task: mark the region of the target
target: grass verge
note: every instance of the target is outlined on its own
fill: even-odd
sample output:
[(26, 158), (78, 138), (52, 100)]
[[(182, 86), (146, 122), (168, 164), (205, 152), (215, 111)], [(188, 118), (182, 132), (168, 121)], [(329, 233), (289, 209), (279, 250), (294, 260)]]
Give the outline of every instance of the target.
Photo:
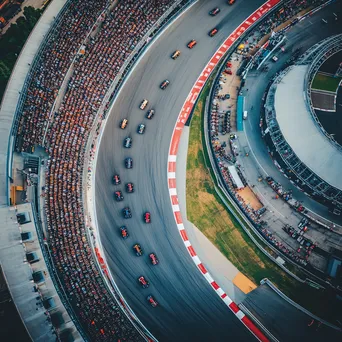
[[(331, 311), (326, 309), (326, 300), (333, 298), (332, 294), (323, 293), (298, 282), (284, 272), (257, 248), (240, 225), (227, 209), (215, 190), (214, 178), (207, 153), (203, 148), (204, 143), (203, 130), (203, 120), (205, 101), (208, 96), (211, 82), (209, 82), (202, 92), (193, 113), (191, 121), (187, 161), (186, 198), (188, 220), (192, 222), (239, 270), (255, 283), (259, 284), (260, 280), (267, 277), (282, 291), (292, 299), (318, 315), (327, 319), (331, 318)], [(321, 296), (325, 297), (323, 301), (311, 300)]]
[(315, 77), (312, 84), (312, 89), (314, 89), (326, 91), (336, 92), (338, 87), (341, 80), (341, 77), (335, 77), (318, 73)]

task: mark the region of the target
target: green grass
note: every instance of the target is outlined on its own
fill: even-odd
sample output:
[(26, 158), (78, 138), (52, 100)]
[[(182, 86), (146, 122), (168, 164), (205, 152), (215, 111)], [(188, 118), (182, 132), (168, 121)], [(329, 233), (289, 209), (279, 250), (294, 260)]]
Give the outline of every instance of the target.
[[(327, 319), (331, 318), (332, 311), (326, 303), (334, 300), (330, 293), (318, 291), (298, 282), (289, 276), (258, 249), (231, 213), (236, 211), (232, 206), (229, 211), (215, 190), (214, 176), (204, 142), (203, 129), (203, 120), (205, 101), (209, 93), (210, 81), (202, 92), (194, 110), (190, 126), (187, 166), (186, 199), (188, 220), (192, 222), (241, 272), (258, 285), (263, 278), (268, 278), (283, 292), (295, 301), (315, 313)], [(304, 278), (302, 273), (289, 264), (291, 271)], [(243, 223), (245, 219), (236, 213)], [(315, 297), (321, 297), (319, 301), (312, 299)], [(271, 254), (274, 253), (264, 245)]]
[(321, 74), (317, 73), (312, 83), (312, 89), (327, 91), (330, 91), (336, 93), (337, 90), (340, 82), (342, 78), (340, 77), (335, 77)]

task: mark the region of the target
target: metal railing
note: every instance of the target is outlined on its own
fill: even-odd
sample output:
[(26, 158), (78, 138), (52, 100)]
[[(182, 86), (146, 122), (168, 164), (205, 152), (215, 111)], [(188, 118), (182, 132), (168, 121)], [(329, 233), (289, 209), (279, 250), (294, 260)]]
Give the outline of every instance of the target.
[(342, 34), (339, 34), (324, 40), (317, 47), (312, 53), (314, 54), (314, 58), (312, 60), (311, 65), (306, 75), (304, 83), (304, 92), (306, 100), (307, 108), (311, 115), (316, 125), (323, 134), (332, 144), (336, 148), (342, 153), (342, 146), (325, 130), (317, 116), (314, 110), (311, 96), (311, 92), (312, 84), (314, 77), (321, 66), (331, 55), (336, 53), (342, 50)]

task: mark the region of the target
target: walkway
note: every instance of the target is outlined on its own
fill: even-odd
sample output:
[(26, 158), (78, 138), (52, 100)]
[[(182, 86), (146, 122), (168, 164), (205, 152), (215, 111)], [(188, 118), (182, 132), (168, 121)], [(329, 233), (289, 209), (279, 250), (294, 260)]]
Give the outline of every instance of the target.
[[(7, 205), (9, 200), (8, 194), (9, 188), (7, 176), (7, 168), (9, 168), (8, 173), (11, 176), (11, 166), (12, 160), (11, 151), (14, 141), (10, 141), (10, 132), (12, 127), (12, 123), (15, 117), (16, 109), (25, 80), (39, 47), (48, 32), (54, 21), (56, 16), (68, 0), (53, 0), (35, 26), (22, 50), (13, 70), (9, 81), (7, 85), (0, 109), (0, 205)], [(6, 162), (9, 157), (9, 163)]]
[(202, 232), (189, 221), (187, 220), (186, 209), (186, 171), (189, 136), (190, 129), (188, 126), (184, 126), (181, 137), (177, 157), (176, 171), (177, 185), (177, 191), (181, 213), (183, 218), (183, 223), (190, 241), (200, 259), (205, 265), (208, 271), (221, 287), (229, 296), (233, 301), (239, 304), (241, 302), (245, 299), (246, 295), (243, 291), (245, 288), (239, 288), (234, 284), (238, 283), (243, 284), (239, 280), (242, 275), (239, 271), (212, 243)]

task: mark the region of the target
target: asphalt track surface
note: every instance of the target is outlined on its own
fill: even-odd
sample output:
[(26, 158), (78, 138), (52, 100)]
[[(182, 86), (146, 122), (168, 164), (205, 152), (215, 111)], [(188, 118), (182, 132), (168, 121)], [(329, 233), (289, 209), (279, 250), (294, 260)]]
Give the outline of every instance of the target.
[[(182, 106), (194, 83), (210, 58), (225, 39), (244, 19), (262, 4), (263, 0), (253, 1), (241, 0), (233, 6), (228, 6), (224, 0), (201, 0), (177, 20), (152, 46), (137, 65), (121, 92), (109, 117), (98, 153), (96, 173), (96, 210), (101, 239), (108, 263), (115, 280), (123, 295), (138, 317), (154, 336), (161, 341), (215, 341), (230, 340), (247, 341), (255, 339), (217, 295), (199, 272), (187, 252), (179, 235), (172, 211), (167, 187), (167, 159), (170, 140), (175, 123)], [(149, 289), (142, 289), (136, 279), (143, 274), (150, 282)], [(130, 206), (133, 215), (132, 219), (123, 219), (121, 211), (125, 206)], [(135, 243), (139, 243), (144, 251), (144, 255), (140, 257), (135, 256), (132, 247)], [(157, 308), (152, 308), (147, 302), (146, 298), (151, 293), (160, 304)], [(152, 266), (148, 257), (150, 252), (155, 252), (160, 261), (158, 266)], [(113, 194), (115, 190), (122, 190), (125, 197), (123, 202), (115, 202)], [(119, 228), (126, 224), (130, 235), (126, 241), (121, 238)], [(128, 182), (133, 182), (135, 187), (134, 194), (125, 194), (124, 184)], [(123, 148), (123, 141), (126, 136), (131, 136), (133, 140), (132, 149)], [(111, 179), (114, 173), (119, 173), (122, 183), (118, 186), (113, 186)], [(125, 170), (124, 161), (126, 157), (133, 157), (133, 169)], [(146, 131), (144, 135), (137, 135), (137, 126), (141, 123), (146, 123)], [(218, 5), (222, 11), (215, 17), (208, 16), (208, 12)], [(155, 117), (148, 121), (144, 116), (149, 108), (155, 109)], [(150, 211), (152, 224), (145, 224), (143, 220), (144, 211)], [(129, 123), (125, 131), (118, 128), (122, 118), (128, 118)], [(169, 79), (171, 83), (164, 91), (158, 88), (163, 79)], [(196, 39), (199, 43), (190, 51), (185, 45), (192, 39)], [(150, 101), (146, 110), (140, 110), (139, 106), (144, 97)], [(220, 28), (218, 34), (211, 39), (207, 33), (214, 27)], [(171, 60), (170, 55), (177, 49), (181, 50), (181, 56), (176, 60)]]

